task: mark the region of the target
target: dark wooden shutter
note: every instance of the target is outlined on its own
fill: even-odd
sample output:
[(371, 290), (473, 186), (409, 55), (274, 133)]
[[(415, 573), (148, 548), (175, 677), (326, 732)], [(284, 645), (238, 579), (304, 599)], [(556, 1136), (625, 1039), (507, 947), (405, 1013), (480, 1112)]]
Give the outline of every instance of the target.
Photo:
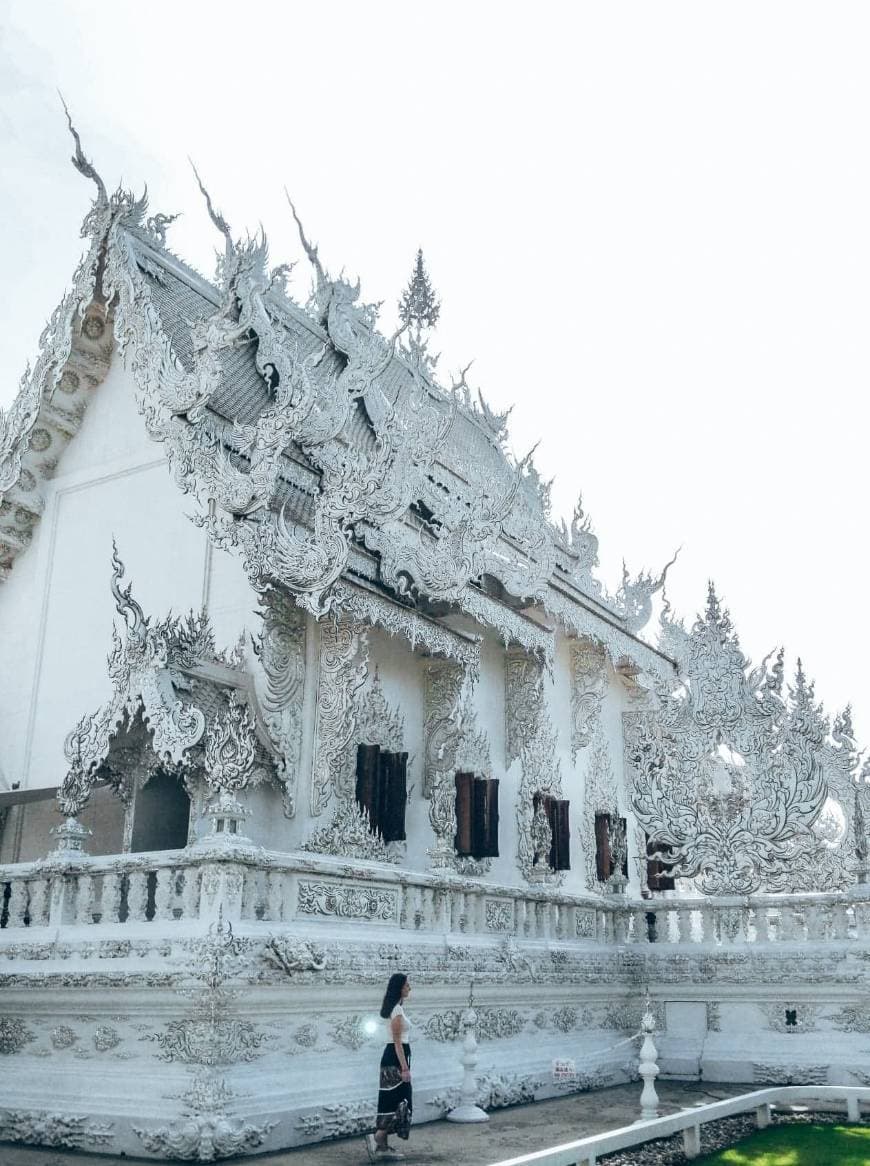
[(488, 792), (487, 781), (475, 778), (472, 784), (472, 855), (476, 860), (486, 856), (488, 840), (488, 814), (487, 810)]
[(609, 878), (612, 871), (609, 836), (610, 815), (606, 813), (600, 813), (595, 815), (596, 878), (603, 883)]
[(569, 801), (551, 798), (545, 799), (552, 838), (552, 842), (550, 854), (550, 865), (553, 870), (570, 870), (570, 839), (569, 816)]
[(376, 745), (367, 745), (359, 744), (357, 751), (356, 784), (356, 799), (359, 805), (368, 812), (371, 827), (373, 831), (377, 828), (379, 777), (379, 764), (380, 748)]
[(486, 815), (485, 822), (485, 851), (483, 857), (499, 857), (499, 851), (498, 844), (499, 816), (498, 793), (499, 785), (499, 779), (490, 779), (480, 783), (485, 785), (486, 789), (485, 808)]
[(406, 839), (405, 824), (405, 817), (407, 798), (407, 752), (385, 755), (390, 758), (390, 765), (384, 782), (385, 796), (384, 816), (382, 820), (382, 831), (385, 842), (402, 840)]
[(460, 855), (471, 855), (473, 847), (473, 839), (472, 822), (473, 816), (472, 799), (473, 775), (469, 773), (457, 773), (455, 777), (456, 793), (456, 816), (457, 830), (454, 842), (456, 852)]

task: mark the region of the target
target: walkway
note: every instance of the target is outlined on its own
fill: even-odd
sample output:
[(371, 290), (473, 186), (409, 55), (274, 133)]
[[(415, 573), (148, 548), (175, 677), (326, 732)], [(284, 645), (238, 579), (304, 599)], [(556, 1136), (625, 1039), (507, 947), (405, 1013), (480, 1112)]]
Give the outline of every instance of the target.
[[(640, 1083), (492, 1112), (489, 1123), (477, 1125), (457, 1125), (444, 1121), (413, 1127), (410, 1142), (399, 1146), (407, 1155), (407, 1166), (488, 1166), (503, 1159), (630, 1124), (638, 1117)], [(361, 1136), (259, 1156), (220, 1160), (225, 1164), (246, 1163), (250, 1166), (365, 1166), (368, 1161)], [(1, 1166), (132, 1166), (145, 1160), (1, 1145), (0, 1154)], [(660, 1081), (656, 1084), (662, 1103), (661, 1115), (746, 1092), (747, 1086)]]

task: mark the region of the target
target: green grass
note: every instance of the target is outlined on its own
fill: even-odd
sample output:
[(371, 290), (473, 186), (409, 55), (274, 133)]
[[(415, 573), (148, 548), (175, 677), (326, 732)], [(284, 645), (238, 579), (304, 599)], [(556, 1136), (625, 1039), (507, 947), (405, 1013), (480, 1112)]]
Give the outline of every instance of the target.
[(867, 1166), (870, 1161), (870, 1127), (795, 1124), (767, 1128), (725, 1150), (695, 1160), (695, 1166)]

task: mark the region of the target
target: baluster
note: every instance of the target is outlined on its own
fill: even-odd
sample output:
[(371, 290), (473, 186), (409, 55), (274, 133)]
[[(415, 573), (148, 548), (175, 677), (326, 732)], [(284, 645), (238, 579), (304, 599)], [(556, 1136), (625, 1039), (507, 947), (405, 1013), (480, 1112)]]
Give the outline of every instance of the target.
[(795, 937), (795, 923), (794, 910), (790, 904), (783, 904), (780, 909), (780, 937), (782, 941), (792, 941)]
[(638, 908), (633, 908), (631, 914), (630, 942), (637, 944), (645, 944), (649, 942), (648, 930), (645, 910)]
[(755, 907), (755, 931), (756, 943), (766, 943), (771, 941), (771, 937), (769, 921), (768, 907), (762, 904)]
[(526, 900), (519, 896), (515, 901), (515, 933), (518, 938), (522, 938), (525, 934), (527, 918), (527, 913)]
[(557, 902), (553, 904), (553, 930), (554, 938), (560, 941), (565, 938), (564, 928), (565, 924), (566, 907)]
[(100, 889), (98, 909), (99, 913), (99, 923), (103, 924), (119, 922), (121, 899), (121, 876), (115, 872), (109, 872), (102, 875), (100, 882)]
[(716, 942), (715, 910), (706, 900), (700, 908), (701, 943), (715, 946)]
[(868, 934), (870, 934), (870, 913), (867, 902), (854, 902), (853, 907), (855, 914), (855, 939), (860, 940), (867, 939)]
[[(283, 887), (284, 879), (283, 872), (276, 870), (270, 870), (266, 877), (267, 888), (266, 897), (266, 906), (267, 918), (271, 921), (281, 921), (283, 917)], [(403, 900), (403, 917), (402, 926), (408, 926), (406, 915), (408, 904), (408, 887), (405, 886)]]
[(127, 897), (128, 903), (128, 919), (133, 922), (145, 922), (148, 903), (148, 872), (139, 869), (130, 871)]
[(465, 892), (462, 890), (452, 892), (450, 906), (451, 911), (450, 924), (450, 930), (455, 931), (464, 932), (467, 928), (467, 924), (466, 905), (467, 901)]
[(832, 939), (836, 941), (848, 940), (849, 936), (849, 923), (846, 906), (843, 901), (839, 900), (832, 905), (831, 915), (832, 931)]
[(545, 938), (546, 934), (546, 914), (545, 916), (546, 905), (540, 900), (536, 900), (534, 907), (535, 912), (534, 927), (534, 934), (536, 938)]
[(77, 879), (74, 922), (78, 925), (89, 925), (93, 923), (95, 892), (94, 878), (86, 874), (78, 874)]
[(199, 917), (199, 889), (200, 875), (199, 868), (192, 866), (185, 866), (182, 875), (183, 883), (181, 896), (182, 918), (186, 920), (191, 920)]
[(171, 907), (174, 888), (175, 871), (168, 867), (163, 867), (155, 870), (156, 885), (154, 891), (154, 919), (160, 921), (166, 921), (173, 918)]
[(28, 913), (28, 903), (29, 899), (27, 882), (22, 879), (17, 879), (10, 882), (11, 891), (8, 906), (8, 913), (9, 917), (8, 926), (13, 927), (26, 926), (25, 918), (29, 918)]
[(811, 941), (821, 939), (826, 928), (825, 909), (814, 903), (810, 903), (805, 906), (804, 914), (806, 925), (807, 939)]
[[(49, 898), (50, 884), (48, 878), (40, 877), (30, 881), (30, 900), (29, 913), (31, 926), (41, 926), (48, 923), (49, 907)], [(64, 883), (64, 875), (59, 875), (50, 881), (52, 886), (56, 882), (60, 884), (61, 894)], [(62, 918), (57, 918), (57, 926), (62, 922)]]
[(677, 910), (677, 934), (679, 943), (690, 943), (692, 939), (692, 929), (691, 912), (688, 908), (682, 907)]

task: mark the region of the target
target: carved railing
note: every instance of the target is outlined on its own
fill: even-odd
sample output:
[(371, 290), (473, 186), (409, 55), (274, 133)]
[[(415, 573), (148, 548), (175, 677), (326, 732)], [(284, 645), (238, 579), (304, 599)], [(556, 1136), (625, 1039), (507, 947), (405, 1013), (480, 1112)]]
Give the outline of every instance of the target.
[(740, 897), (654, 899), (630, 906), (634, 916), (632, 931), (635, 941), (669, 945), (691, 945), (736, 946), (761, 943), (843, 942), (853, 940), (870, 940), (870, 901), (844, 892)]
[(196, 847), (145, 854), (46, 860), (0, 867), (0, 930), (207, 923), (219, 915), (244, 924), (315, 924), (333, 921), (365, 927), (398, 927), (408, 931), (598, 945), (737, 946), (744, 944), (870, 941), (870, 902), (842, 893), (721, 898), (628, 900), (620, 896), (571, 895), (552, 888), (518, 888), (466, 878), (450, 872), (412, 873), (390, 865), (302, 853), (280, 853), (249, 849), (221, 852)]

